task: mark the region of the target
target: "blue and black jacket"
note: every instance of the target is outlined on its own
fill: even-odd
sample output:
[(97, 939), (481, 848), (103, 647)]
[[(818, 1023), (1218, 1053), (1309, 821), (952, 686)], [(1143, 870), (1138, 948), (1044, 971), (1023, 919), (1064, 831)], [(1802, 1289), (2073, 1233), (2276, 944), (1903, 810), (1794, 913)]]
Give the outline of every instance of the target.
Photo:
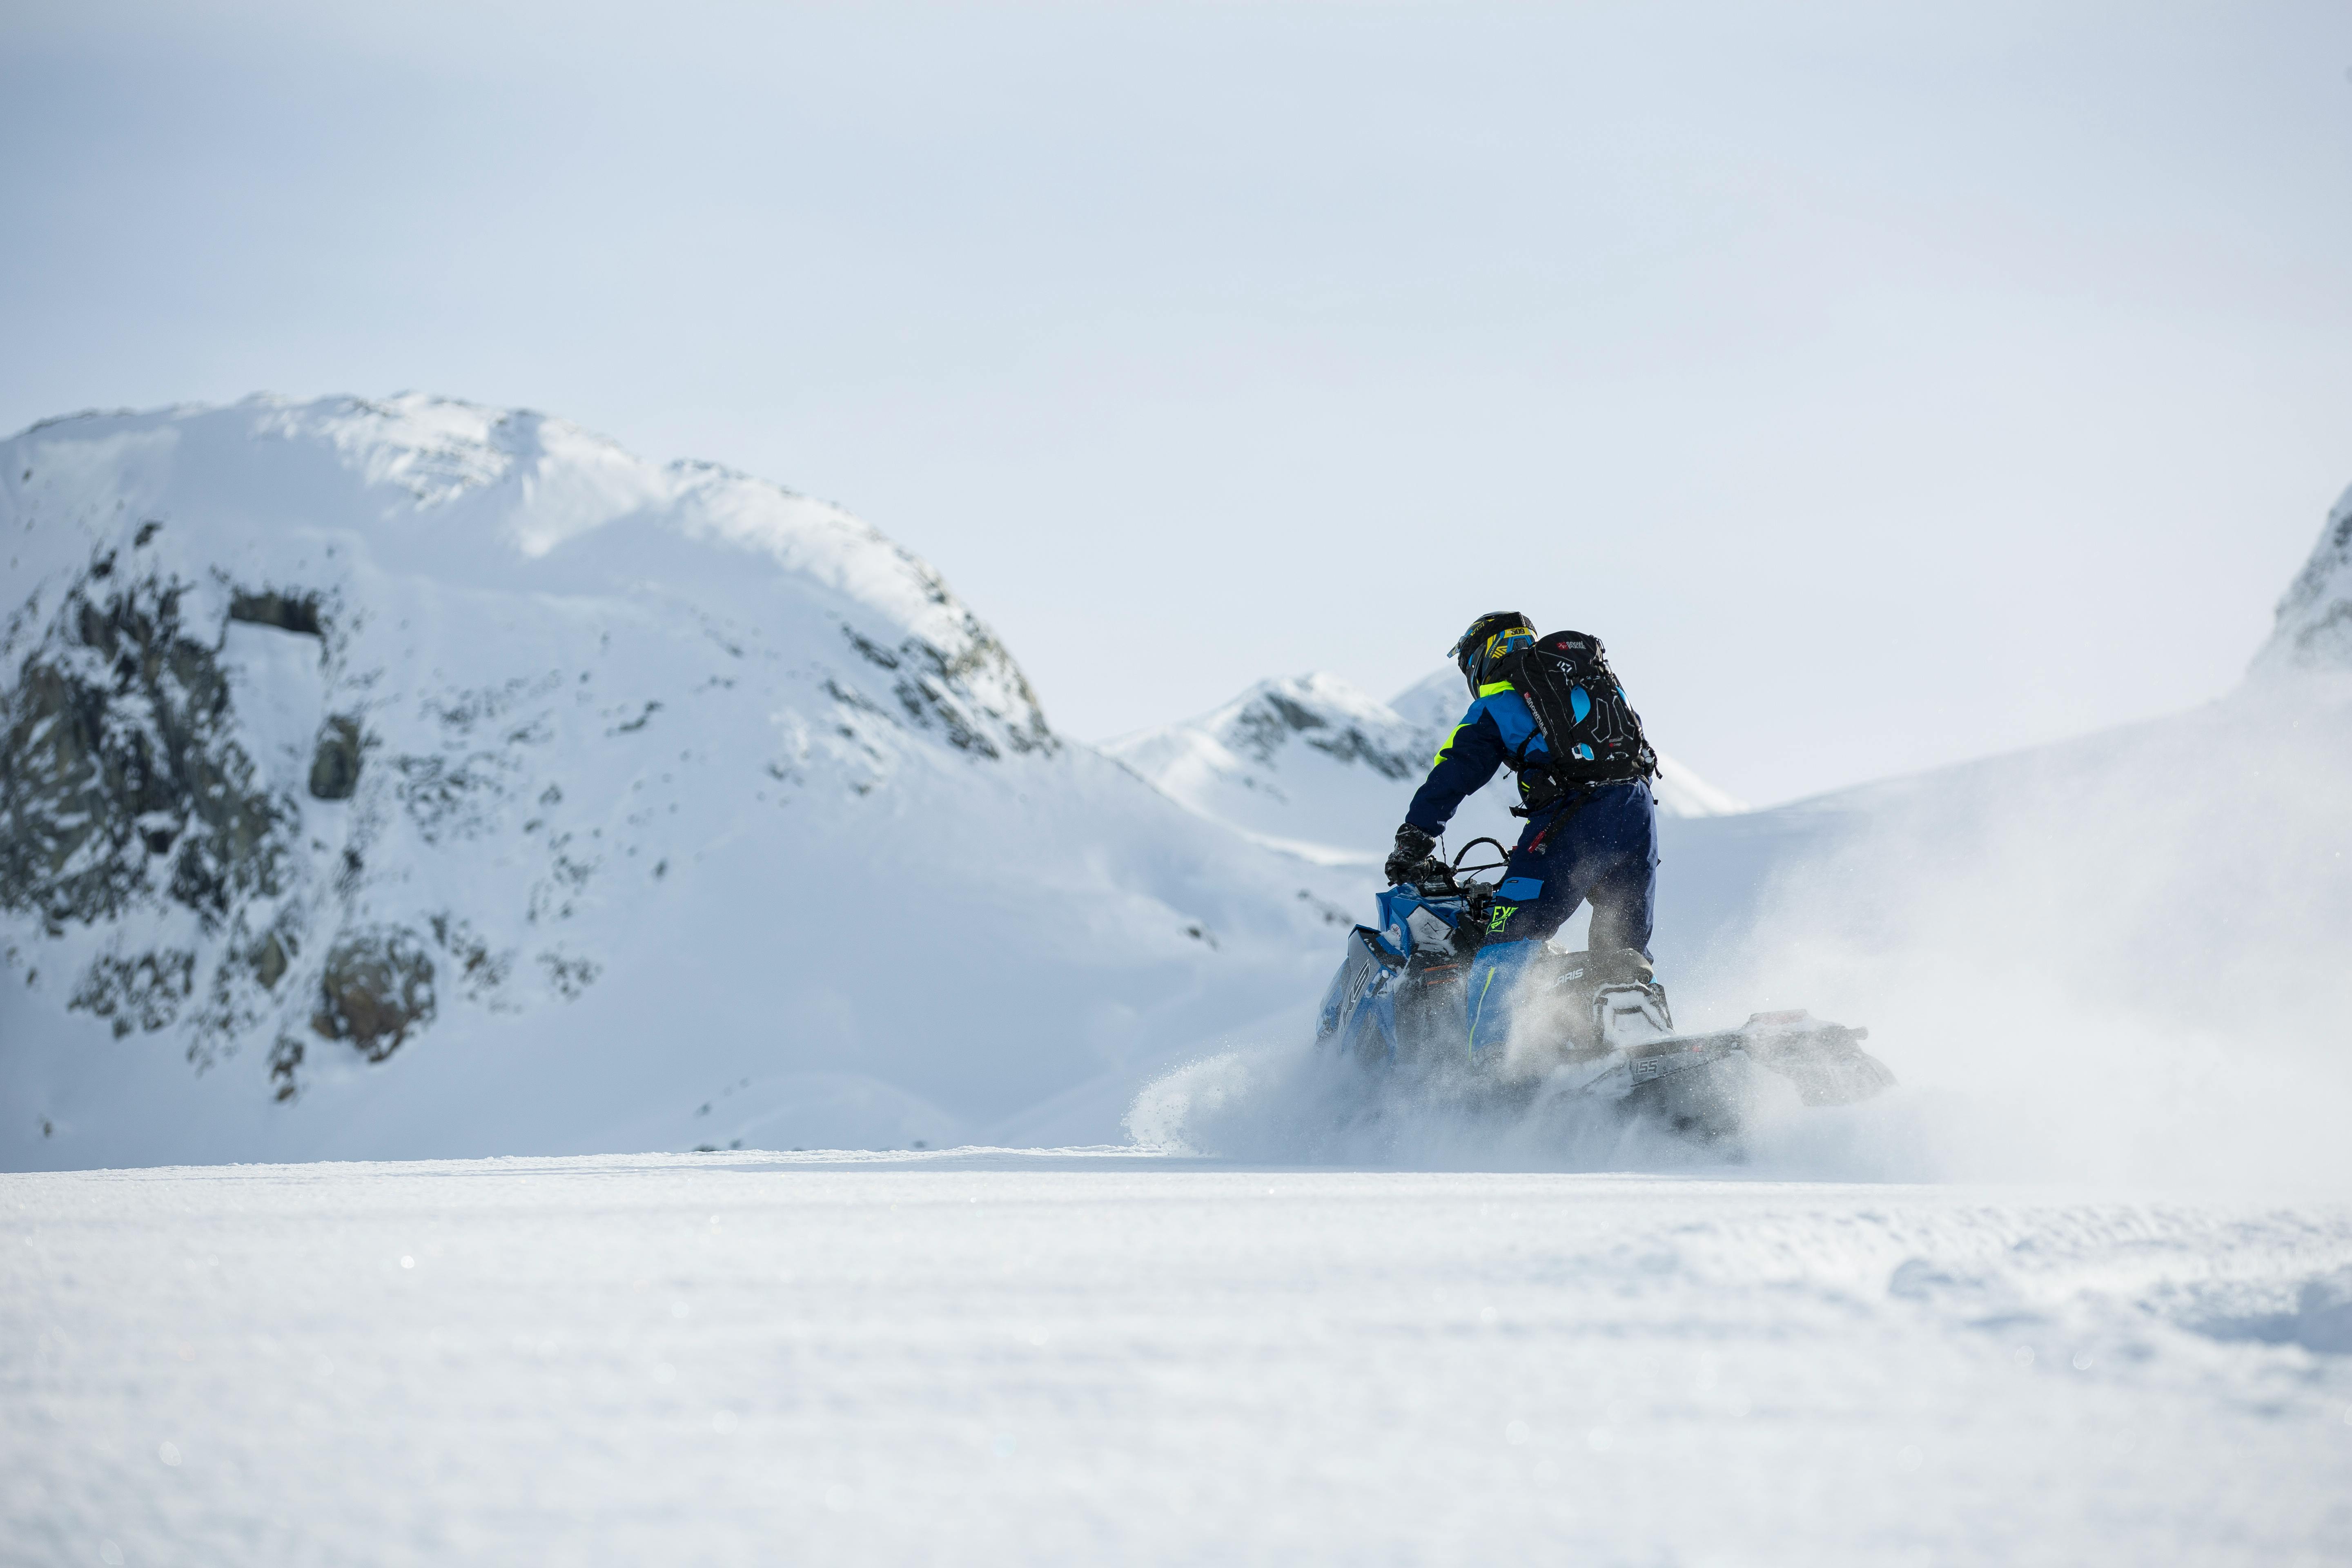
[[(1463, 800), (1488, 783), (1505, 763), (1521, 773), (1548, 761), (1550, 753), (1526, 702), (1507, 680), (1482, 685), (1464, 719), (1443, 742), (1433, 759), (1432, 772), (1414, 795), (1404, 820), (1432, 836), (1440, 834)], [(1520, 785), (1523, 800), (1528, 792), (1523, 777)]]

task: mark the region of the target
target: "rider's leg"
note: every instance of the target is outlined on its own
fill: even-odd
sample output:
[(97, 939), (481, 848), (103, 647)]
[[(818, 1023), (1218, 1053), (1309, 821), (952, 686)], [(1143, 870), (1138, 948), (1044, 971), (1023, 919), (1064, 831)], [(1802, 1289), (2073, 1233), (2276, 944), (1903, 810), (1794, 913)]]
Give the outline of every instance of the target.
[(1587, 860), (1593, 872), (1577, 889), (1594, 908), (1587, 947), (1596, 956), (1631, 950), (1648, 961), (1654, 910), (1655, 872), (1657, 862), (1654, 809), (1646, 784), (1636, 786), (1623, 798), (1611, 803), (1608, 816), (1595, 826), (1593, 852)]
[(1567, 858), (1553, 852), (1550, 842), (1558, 813), (1532, 818), (1519, 837), (1496, 888), (1484, 943), (1475, 952), (1466, 982), (1471, 1055), (1500, 1046), (1507, 1035), (1516, 1016), (1515, 1003), (1528, 970), (1549, 939), (1574, 912), (1584, 896), (1569, 875)]
[(1528, 825), (1497, 887), (1486, 944), (1474, 956), (1467, 981), (1471, 1054), (1501, 1045), (1517, 1017), (1520, 988), (1546, 942), (1587, 898), (1595, 905), (1589, 951), (1598, 955), (1628, 949), (1648, 957), (1657, 857), (1654, 803), (1645, 782), (1605, 786)]

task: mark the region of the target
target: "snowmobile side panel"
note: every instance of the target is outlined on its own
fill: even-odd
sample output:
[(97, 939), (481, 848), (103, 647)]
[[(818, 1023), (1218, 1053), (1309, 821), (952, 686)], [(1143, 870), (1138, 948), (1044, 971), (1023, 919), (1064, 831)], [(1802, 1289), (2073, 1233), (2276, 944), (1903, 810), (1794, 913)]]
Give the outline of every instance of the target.
[(1344, 1035), (1377, 980), (1385, 971), (1402, 966), (1405, 960), (1385, 945), (1378, 932), (1359, 925), (1350, 933), (1343, 960), (1327, 991), (1319, 1010), (1317, 1037), (1319, 1043)]
[(1738, 1031), (1729, 1031), (1701, 1036), (1670, 1037), (1634, 1047), (1626, 1052), (1629, 1079), (1636, 1086), (1707, 1065), (1741, 1047), (1743, 1037)]

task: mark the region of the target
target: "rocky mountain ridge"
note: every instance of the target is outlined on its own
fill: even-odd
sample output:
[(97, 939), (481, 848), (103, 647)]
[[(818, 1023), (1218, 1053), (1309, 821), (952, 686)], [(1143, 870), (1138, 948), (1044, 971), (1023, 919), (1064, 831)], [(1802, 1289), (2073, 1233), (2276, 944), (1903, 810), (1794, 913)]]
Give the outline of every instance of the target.
[[(0, 989), (3, 1162), (688, 1145), (718, 1139), (719, 1104), (792, 1142), (872, 1142), (967, 1135), (1102, 1067), (1286, 998), (1319, 963), (1320, 875), (1203, 825), (1050, 726), (1011, 653), (928, 565), (838, 510), (707, 464), (651, 465), (560, 419), (412, 396), (242, 404), (49, 421), (0, 446), (8, 619), (0, 639), (0, 927), (14, 983)], [(1068, 1002), (1046, 1017), (976, 1000), (1005, 987)]]
[(2252, 668), (2259, 677), (2289, 671), (2352, 671), (2352, 488), (2348, 488), (2331, 509), (2312, 553), (2277, 605), (2273, 634), (2255, 658)]
[[(1321, 672), (1263, 681), (1216, 710), (1190, 721), (1136, 732), (1109, 742), (1104, 749), (1191, 809), (1260, 839), (1336, 863), (1377, 862), (1444, 737), (1459, 721), (1468, 702), (1459, 673), (1447, 667), (1420, 680), (1386, 704), (1336, 676)], [(1655, 792), (1663, 815), (1686, 817), (1738, 813), (1745, 805), (1706, 783), (1673, 757), (1662, 755)], [(1494, 784), (1466, 801), (1448, 836), (1458, 844), (1483, 834), (1512, 842), (1517, 832), (1506, 784)]]

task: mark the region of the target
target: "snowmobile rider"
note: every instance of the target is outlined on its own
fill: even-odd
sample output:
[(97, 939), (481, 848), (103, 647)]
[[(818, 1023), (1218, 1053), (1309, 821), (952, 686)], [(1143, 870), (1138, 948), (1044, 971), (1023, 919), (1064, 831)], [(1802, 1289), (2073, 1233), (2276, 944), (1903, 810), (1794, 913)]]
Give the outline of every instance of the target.
[[(1516, 773), (1526, 825), (1507, 861), (1466, 981), (1471, 1051), (1503, 1044), (1521, 984), (1551, 935), (1586, 901), (1592, 905), (1586, 980), (1649, 983), (1656, 849), (1654, 803), (1648, 779), (1655, 762), (1606, 664), (1598, 639), (1553, 633), (1543, 644), (1589, 651), (1594, 692), (1576, 684), (1550, 710), (1571, 763), (1560, 769), (1533, 708), (1510, 679), (1538, 638), (1524, 616), (1497, 612), (1477, 617), (1452, 650), (1473, 698), (1466, 713), (1436, 752), (1431, 772), (1413, 797), (1384, 868), (1391, 885), (1418, 881), (1434, 872), (1437, 838), (1462, 802), (1507, 763)], [(1612, 717), (1615, 742), (1601, 759), (1577, 734)]]

